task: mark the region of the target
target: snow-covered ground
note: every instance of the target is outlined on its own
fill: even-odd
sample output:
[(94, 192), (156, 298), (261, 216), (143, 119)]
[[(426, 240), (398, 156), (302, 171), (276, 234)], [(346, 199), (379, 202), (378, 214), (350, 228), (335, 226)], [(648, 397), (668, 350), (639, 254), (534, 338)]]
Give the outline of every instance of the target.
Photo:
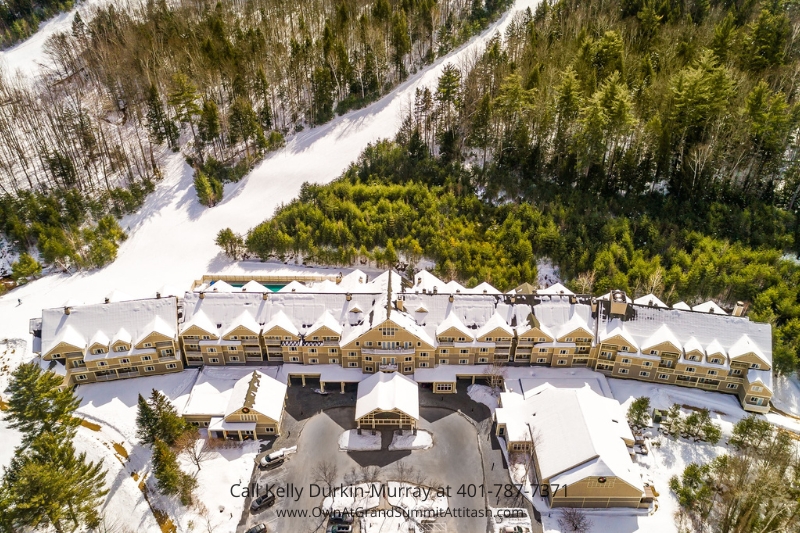
[(541, 258), (537, 260), (537, 282), (539, 288), (546, 288), (557, 283), (562, 283), (559, 270), (557, 266), (555, 266), (551, 260), (547, 258)]
[(474, 384), (467, 387), (467, 395), (475, 402), (486, 405), (493, 414), (498, 405), (498, 392), (487, 385)]
[(335, 491), (334, 495), (325, 497), (322, 504), (322, 508), (326, 511), (341, 511), (362, 512), (377, 507), (380, 503), (380, 499), (379, 495), (381, 492), (379, 483), (364, 483), (355, 485), (348, 486), (348, 490), (341, 490)]
[(403, 430), (401, 434), (395, 433), (389, 448), (390, 451), (405, 450), (417, 450), (428, 449), (433, 446), (433, 439), (430, 432), (423, 430), (418, 430), (416, 434), (409, 430)]
[(361, 435), (358, 434), (358, 430), (348, 430), (342, 433), (338, 440), (339, 451), (376, 451), (381, 449), (381, 432), (378, 430), (374, 436), (371, 430), (364, 429)]

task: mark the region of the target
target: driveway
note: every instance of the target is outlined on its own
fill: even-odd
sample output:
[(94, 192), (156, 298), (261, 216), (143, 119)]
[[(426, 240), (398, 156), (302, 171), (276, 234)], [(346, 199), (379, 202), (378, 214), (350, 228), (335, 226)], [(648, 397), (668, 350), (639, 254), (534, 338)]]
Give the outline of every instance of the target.
[[(297, 442), (298, 450), (279, 468), (266, 472), (256, 471), (255, 477), (260, 485), (277, 483), (282, 486), (290, 482), (303, 490), (298, 499), (287, 498), (279, 499), (275, 506), (262, 512), (249, 515), (246, 521), (247, 527), (260, 522), (267, 523), (271, 531), (311, 532), (325, 530), (324, 518), (306, 517), (278, 518), (277, 509), (311, 512), (322, 504), (322, 496), (311, 497), (309, 493), (311, 484), (320, 484), (317, 466), (324, 462), (334, 466), (336, 472), (335, 483), (350, 484), (369, 467), (376, 467), (379, 482), (399, 480), (398, 463), (414, 470), (404, 476), (409, 479), (422, 479), (425, 486), (450, 486), (449, 508), (454, 509), (484, 509), (486, 500), (477, 492), (472, 498), (467, 494), (456, 494), (461, 485), (477, 487), (485, 481), (478, 443), (478, 434), (474, 425), (463, 416), (451, 410), (437, 407), (421, 407), (419, 427), (433, 433), (434, 445), (430, 450), (398, 451), (391, 452), (386, 449), (392, 435), (389, 429), (383, 431), (383, 450), (370, 452), (339, 452), (337, 441), (343, 431), (354, 428), (354, 407), (336, 407), (314, 415), (305, 424)], [(484, 533), (487, 528), (487, 518), (467, 518), (445, 517), (436, 521), (451, 533)], [(383, 500), (380, 507), (389, 507)]]

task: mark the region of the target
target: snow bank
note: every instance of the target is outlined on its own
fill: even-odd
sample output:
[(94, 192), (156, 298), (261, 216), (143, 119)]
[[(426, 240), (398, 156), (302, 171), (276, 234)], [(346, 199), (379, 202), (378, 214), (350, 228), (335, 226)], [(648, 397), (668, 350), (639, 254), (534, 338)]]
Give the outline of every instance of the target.
[(771, 401), (775, 407), (785, 412), (800, 415), (800, 378), (794, 373), (788, 376), (776, 376), (774, 379), (774, 395)]
[(490, 387), (485, 385), (475, 384), (467, 387), (467, 395), (474, 401), (486, 405), (493, 414), (498, 406), (498, 399), (496, 391)]
[(352, 430), (346, 431), (339, 437), (338, 442), (340, 451), (376, 451), (381, 449), (381, 432), (377, 430), (376, 435), (372, 435), (371, 430), (364, 429), (360, 436), (357, 430)]
[(433, 446), (433, 440), (430, 432), (423, 430), (418, 430), (416, 435), (410, 430), (403, 430), (401, 434), (395, 433), (389, 448), (390, 451), (406, 450), (417, 450), (428, 449)]

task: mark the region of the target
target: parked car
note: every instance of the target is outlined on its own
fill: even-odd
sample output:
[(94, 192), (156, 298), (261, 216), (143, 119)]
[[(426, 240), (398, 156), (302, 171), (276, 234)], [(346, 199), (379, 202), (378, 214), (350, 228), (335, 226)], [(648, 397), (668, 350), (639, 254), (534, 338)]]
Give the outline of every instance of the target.
[(270, 507), (275, 504), (276, 499), (275, 495), (270, 493), (259, 496), (252, 501), (250, 506), (251, 512), (255, 512), (262, 508), (266, 507)]
[(526, 527), (525, 530), (523, 527), (519, 526), (506, 526), (502, 529), (502, 533), (524, 533), (528, 531)]
[(331, 524), (351, 524), (354, 522), (354, 518), (352, 514), (347, 512), (337, 511), (330, 513), (329, 520)]
[(279, 451), (264, 456), (259, 463), (259, 467), (262, 469), (270, 469), (275, 468), (283, 464), (285, 460), (285, 455), (284, 451)]
[(246, 531), (245, 533), (263, 533), (267, 531), (267, 526), (262, 523), (260, 524), (255, 525)]
[(352, 526), (348, 524), (335, 524), (328, 527), (327, 533), (352, 533)]

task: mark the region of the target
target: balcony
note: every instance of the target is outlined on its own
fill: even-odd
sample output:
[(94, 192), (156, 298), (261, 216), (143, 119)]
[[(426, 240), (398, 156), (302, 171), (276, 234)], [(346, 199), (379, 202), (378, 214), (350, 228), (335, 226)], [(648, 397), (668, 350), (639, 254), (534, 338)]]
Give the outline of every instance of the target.
[(385, 349), (366, 348), (362, 349), (362, 355), (392, 356), (400, 356), (413, 355), (415, 352), (415, 348)]
[(379, 371), (386, 372), (393, 372), (398, 370), (398, 364), (379, 364), (378, 367)]

